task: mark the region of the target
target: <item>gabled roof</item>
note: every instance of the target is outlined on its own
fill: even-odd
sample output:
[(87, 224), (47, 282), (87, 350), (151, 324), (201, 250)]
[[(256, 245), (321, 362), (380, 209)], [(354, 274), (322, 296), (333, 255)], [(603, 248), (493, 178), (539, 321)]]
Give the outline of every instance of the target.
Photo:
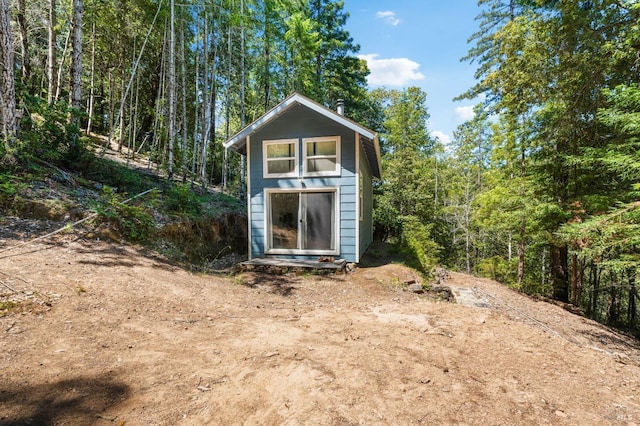
[(255, 121), (247, 126), (224, 143), (224, 147), (232, 150), (241, 154), (246, 154), (246, 138), (256, 132), (269, 123), (280, 116), (291, 108), (296, 105), (302, 105), (326, 117), (343, 126), (356, 132), (361, 136), (360, 141), (362, 144), (373, 175), (379, 178), (381, 170), (381, 159), (378, 135), (374, 132), (306, 97), (297, 93), (294, 93), (284, 100)]

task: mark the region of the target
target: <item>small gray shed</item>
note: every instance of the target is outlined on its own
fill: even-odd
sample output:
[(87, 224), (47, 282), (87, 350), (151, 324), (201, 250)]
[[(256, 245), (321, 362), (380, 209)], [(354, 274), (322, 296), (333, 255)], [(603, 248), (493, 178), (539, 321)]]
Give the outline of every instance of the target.
[(381, 161), (379, 143), (377, 134), (335, 111), (329, 109), (295, 92), (272, 109), (225, 142), (224, 146), (247, 157), (247, 176), (249, 259), (274, 257), (278, 258), (312, 260), (327, 256), (358, 263), (373, 239), (373, 200), (372, 179), (381, 177)]

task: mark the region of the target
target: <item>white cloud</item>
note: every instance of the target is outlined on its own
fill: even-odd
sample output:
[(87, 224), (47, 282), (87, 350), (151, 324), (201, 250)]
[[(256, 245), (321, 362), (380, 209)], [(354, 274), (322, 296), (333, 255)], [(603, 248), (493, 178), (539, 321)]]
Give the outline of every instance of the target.
[(435, 130), (437, 131), (433, 131), (429, 134), (434, 138), (439, 139), (442, 144), (446, 146), (450, 144), (451, 143), (451, 139), (448, 135), (441, 131)]
[(384, 20), (384, 22), (392, 26), (397, 26), (401, 21), (401, 20), (397, 18), (395, 12), (391, 11), (379, 11), (376, 13), (376, 17)]
[(459, 120), (463, 122), (473, 119), (474, 115), (474, 107), (472, 106), (464, 106), (460, 107), (455, 108), (455, 117)]
[(368, 83), (373, 86), (403, 86), (412, 81), (425, 79), (424, 75), (418, 71), (419, 64), (407, 58), (401, 58), (379, 59), (377, 54), (369, 54), (367, 55), (359, 55), (358, 58), (366, 60), (368, 67), (371, 72), (368, 77)]

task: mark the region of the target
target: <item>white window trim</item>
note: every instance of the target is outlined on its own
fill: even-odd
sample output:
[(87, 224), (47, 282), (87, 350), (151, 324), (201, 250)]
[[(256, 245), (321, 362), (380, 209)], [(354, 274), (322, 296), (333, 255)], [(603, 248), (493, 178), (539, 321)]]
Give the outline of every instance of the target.
[[(327, 136), (323, 137), (303, 138), (302, 141), (303, 159), (302, 157), (303, 165), (303, 176), (307, 177), (326, 176), (341, 176), (341, 136)], [(307, 143), (321, 142), (324, 141), (336, 141), (336, 169), (331, 171), (311, 172), (307, 171), (307, 159), (308, 159), (306, 147)], [(333, 156), (315, 156), (311, 158), (333, 158)]]
[[(269, 255), (273, 254), (296, 255), (340, 255), (340, 189), (337, 187), (327, 187), (324, 188), (288, 189), (268, 188), (264, 188), (265, 194), (264, 235), (264, 253)], [(271, 248), (272, 242), (270, 239), (271, 234), (269, 225), (271, 220), (271, 209), (270, 205), (272, 193), (303, 193), (306, 192), (335, 192), (334, 219), (334, 250), (316, 250), (294, 249), (277, 249)], [(300, 241), (297, 242), (300, 246)]]
[[(298, 139), (281, 139), (277, 140), (263, 140), (263, 178), (281, 178), (298, 177), (299, 173), (299, 146)], [(277, 158), (272, 159), (272, 161), (285, 160), (294, 160), (294, 171), (287, 173), (268, 173), (268, 167), (267, 167), (269, 160), (267, 157), (267, 146), (274, 144), (294, 144), (294, 158), (289, 157)]]

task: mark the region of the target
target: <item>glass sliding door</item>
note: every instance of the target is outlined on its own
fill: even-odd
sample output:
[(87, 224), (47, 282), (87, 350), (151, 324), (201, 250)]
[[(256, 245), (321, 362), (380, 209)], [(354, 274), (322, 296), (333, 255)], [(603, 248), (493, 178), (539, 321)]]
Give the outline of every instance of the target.
[(270, 231), (269, 235), (270, 239), (270, 248), (277, 249), (297, 249), (299, 246), (298, 240), (299, 214), (299, 193), (271, 193), (270, 198)]
[(302, 233), (303, 250), (334, 250), (334, 216), (335, 192), (325, 192), (311, 193), (302, 193), (302, 206), (304, 217)]
[(274, 191), (269, 193), (269, 205), (267, 231), (268, 251), (282, 253), (318, 254), (336, 251), (336, 191), (304, 191), (286, 192)]

